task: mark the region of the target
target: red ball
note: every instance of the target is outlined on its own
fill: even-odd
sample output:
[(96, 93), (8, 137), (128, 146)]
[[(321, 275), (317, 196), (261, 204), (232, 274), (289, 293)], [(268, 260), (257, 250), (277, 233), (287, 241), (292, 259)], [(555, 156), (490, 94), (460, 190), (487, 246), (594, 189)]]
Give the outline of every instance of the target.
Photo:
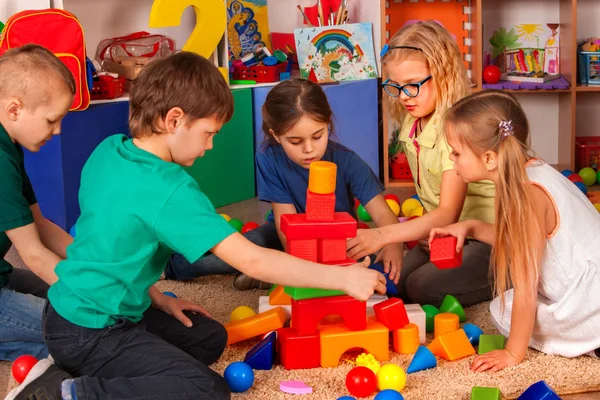
[(483, 73), (483, 81), (489, 84), (494, 84), (498, 83), (501, 77), (501, 72), (500, 68), (495, 65), (489, 65), (484, 68)]
[(385, 200), (391, 199), (392, 200), (399, 204), (399, 205), (402, 204), (397, 196), (393, 194), (386, 194), (384, 197)]
[(348, 374), (346, 378), (346, 387), (353, 396), (360, 398), (369, 396), (376, 391), (377, 383), (377, 378), (374, 372), (368, 368), (363, 366), (359, 366), (352, 369)]
[(241, 232), (243, 234), (247, 232), (255, 229), (259, 227), (259, 224), (255, 222), (251, 221), (243, 225)]
[(370, 226), (364, 222), (359, 222), (358, 225), (358, 229), (370, 229)]
[(28, 374), (32, 368), (38, 361), (36, 358), (30, 355), (24, 355), (19, 357), (13, 362), (12, 367), (12, 375), (19, 384), (23, 382)]
[(574, 183), (576, 182), (580, 182), (584, 183), (584, 182), (580, 175), (575, 173), (573, 173), (567, 177), (570, 181)]
[(359, 200), (355, 198), (354, 201), (354, 209), (356, 210), (359, 205), (360, 205), (360, 201)]
[[(416, 241), (411, 241), (405, 242), (406, 247), (410, 250), (417, 246), (419, 242), (418, 240), (414, 240)], [(419, 217), (417, 216), (413, 216), (408, 219), (409, 221), (414, 219)]]

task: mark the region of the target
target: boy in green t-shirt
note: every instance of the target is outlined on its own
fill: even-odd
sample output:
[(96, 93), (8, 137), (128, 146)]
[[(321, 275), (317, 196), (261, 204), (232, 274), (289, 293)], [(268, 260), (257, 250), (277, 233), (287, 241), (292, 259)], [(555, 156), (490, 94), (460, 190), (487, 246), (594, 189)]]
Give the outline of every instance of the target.
[(213, 146), (213, 138), (233, 113), (233, 99), (229, 88), (217, 68), (207, 60), (193, 53), (182, 52), (146, 65), (134, 82), (130, 100), (130, 139), (123, 135), (112, 136), (99, 145), (84, 166), (79, 196), (81, 211), (77, 224), (77, 237), (68, 250), (67, 259), (57, 266), (58, 282), (48, 291), (49, 304), (44, 315), (45, 338), (51, 355), (64, 372), (49, 362), (36, 364), (16, 395), (17, 399), (62, 398), (66, 400), (79, 398), (228, 399), (231, 395), (224, 379), (208, 367), (221, 356), (227, 341), (227, 333), (222, 325), (208, 317), (201, 307), (162, 294), (154, 286), (174, 250), (191, 260), (196, 260), (208, 250), (247, 275), (277, 284), (342, 290), (361, 300), (366, 300), (374, 291), (385, 292), (385, 278), (377, 272), (366, 268), (368, 262), (343, 268), (318, 264), (292, 257), (285, 253), (256, 246), (232, 229), (214, 209), (195, 181), (183, 170)]
[[(40, 358), (48, 355), (42, 332), (42, 316), (44, 301), (49, 285), (57, 280), (54, 269), (60, 258), (66, 257), (66, 248), (73, 239), (60, 228), (43, 217), (24, 167), (23, 147), (35, 153), (53, 136), (60, 134), (60, 123), (72, 103), (75, 83), (72, 75), (64, 64), (49, 51), (38, 45), (27, 45), (9, 51), (0, 56), (0, 360), (13, 360), (21, 355), (28, 354)], [(4, 258), (13, 244), (28, 269), (14, 269)]]

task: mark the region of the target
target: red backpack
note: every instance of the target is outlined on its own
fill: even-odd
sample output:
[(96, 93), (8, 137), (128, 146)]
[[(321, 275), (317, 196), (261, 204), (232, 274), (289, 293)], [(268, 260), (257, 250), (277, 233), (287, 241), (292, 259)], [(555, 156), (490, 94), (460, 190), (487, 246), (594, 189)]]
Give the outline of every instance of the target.
[(72, 105), (70, 110), (84, 110), (89, 106), (90, 98), (87, 76), (85, 44), (83, 30), (77, 18), (72, 14), (66, 11), (58, 9), (48, 9), (44, 10), (29, 10), (16, 13), (9, 18), (0, 38), (0, 55), (10, 49), (32, 43), (43, 46), (55, 54), (68, 68), (74, 76), (76, 85), (76, 91)]

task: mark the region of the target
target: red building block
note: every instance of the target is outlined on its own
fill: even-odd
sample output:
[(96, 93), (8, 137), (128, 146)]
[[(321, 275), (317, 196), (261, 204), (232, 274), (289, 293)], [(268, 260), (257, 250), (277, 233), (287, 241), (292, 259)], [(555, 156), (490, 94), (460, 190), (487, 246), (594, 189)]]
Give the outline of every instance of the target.
[(292, 328), (282, 328), (277, 331), (279, 344), (278, 348), (280, 363), (287, 369), (299, 369), (316, 368), (320, 367), (320, 339), (319, 334), (307, 335), (300, 335)]
[(318, 262), (325, 263), (345, 262), (347, 260), (346, 253), (346, 241), (345, 237), (340, 239), (322, 239), (318, 240)]
[(457, 238), (453, 236), (447, 236), (440, 238), (436, 238), (431, 242), (430, 249), (430, 261), (440, 269), (456, 268), (462, 265), (462, 250), (458, 253), (456, 252)]
[(334, 193), (328, 194), (316, 194), (307, 189), (306, 212), (306, 219), (310, 221), (334, 221), (335, 205), (336, 199)]
[(400, 329), (406, 326), (410, 322), (403, 302), (400, 298), (389, 298), (389, 299), (374, 305), (373, 308), (378, 321), (385, 325), (390, 331)]
[(333, 221), (308, 221), (306, 214), (285, 214), (281, 215), (280, 223), (280, 228), (288, 240), (299, 239), (299, 240), (314, 239), (343, 239), (355, 237), (357, 228), (357, 221), (349, 214), (345, 212), (335, 212)]
[(317, 326), (320, 320), (330, 315), (339, 315), (344, 321), (346, 326), (351, 330), (356, 331), (366, 329), (366, 303), (356, 300), (348, 295), (340, 296), (299, 300), (292, 299), (292, 326), (300, 335), (314, 335), (317, 331)]
[(296, 257), (315, 262), (318, 260), (317, 243), (317, 239), (297, 240), (290, 240), (288, 239), (286, 243), (286, 252)]

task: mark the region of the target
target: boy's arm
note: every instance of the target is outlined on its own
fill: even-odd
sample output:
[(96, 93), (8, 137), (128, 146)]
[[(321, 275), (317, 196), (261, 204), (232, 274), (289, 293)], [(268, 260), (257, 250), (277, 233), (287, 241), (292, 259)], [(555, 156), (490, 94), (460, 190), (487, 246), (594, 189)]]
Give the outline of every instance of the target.
[(37, 203), (30, 206), (39, 235), (42, 242), (49, 250), (53, 252), (61, 258), (66, 259), (66, 247), (72, 243), (73, 239), (68, 233), (58, 226), (44, 217), (41, 212), (39, 205)]
[(286, 250), (286, 239), (285, 235), (281, 232), (280, 227), (280, 219), (281, 215), (286, 214), (296, 214), (297, 212), (295, 207), (293, 204), (271, 203), (272, 205), (274, 221), (277, 231), (277, 233), (282, 244), (283, 249)]

